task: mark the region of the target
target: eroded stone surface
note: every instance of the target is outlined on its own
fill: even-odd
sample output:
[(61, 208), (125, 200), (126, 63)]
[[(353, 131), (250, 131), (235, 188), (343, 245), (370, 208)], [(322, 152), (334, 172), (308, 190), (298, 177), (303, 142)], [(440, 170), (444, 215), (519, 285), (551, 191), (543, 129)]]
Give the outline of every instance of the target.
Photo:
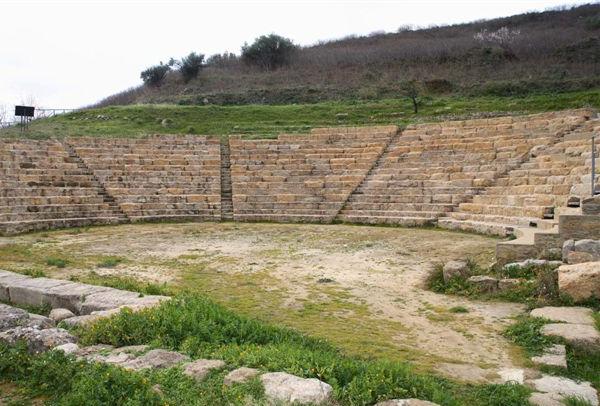
[(75, 317), (75, 314), (71, 311), (67, 309), (63, 308), (53, 308), (49, 314), (49, 318), (53, 319), (54, 321), (59, 322), (63, 320), (68, 318)]
[(25, 310), (0, 303), (0, 331), (2, 331), (16, 327), (25, 325), (29, 320), (29, 314)]
[(66, 343), (68, 344), (64, 344), (54, 347), (53, 350), (57, 351), (61, 351), (65, 353), (66, 354), (72, 354), (76, 353), (79, 349), (80, 347), (75, 343)]
[(498, 288), (498, 279), (489, 276), (481, 275), (476, 275), (478, 276), (473, 276), (468, 279), (468, 282), (472, 283), (481, 292), (495, 292)]
[(14, 345), (20, 341), (26, 341), (29, 351), (33, 353), (38, 353), (46, 351), (63, 344), (74, 343), (78, 340), (67, 331), (60, 328), (40, 329), (29, 327), (16, 327), (0, 333), (0, 340), (10, 345)]
[(286, 402), (294, 403), (295, 402), (302, 404), (313, 403), (319, 404), (327, 401), (331, 399), (333, 391), (332, 387), (326, 383), (314, 378), (301, 378), (284, 372), (264, 373), (261, 378), (267, 398), (273, 401)]
[(597, 196), (589, 197), (582, 200), (581, 205), (582, 209), (582, 213), (588, 215), (596, 215), (600, 214), (600, 195)]
[(499, 279), (498, 282), (498, 290), (503, 291), (509, 290), (514, 288), (518, 286), (522, 283), (524, 282), (524, 280), (519, 278), (507, 278), (503, 279)]
[(563, 397), (559, 394), (555, 393), (547, 393), (533, 392), (528, 400), (530, 404), (536, 406), (564, 406), (564, 403), (562, 401)]
[(551, 321), (578, 324), (588, 324), (593, 325), (594, 323), (593, 314), (591, 309), (583, 307), (558, 307), (548, 306), (546, 307), (538, 308), (531, 311), (530, 314), (533, 317), (543, 318)]
[[(156, 349), (150, 351), (143, 355), (121, 364), (121, 366), (127, 369), (139, 370), (152, 368), (155, 369), (167, 368), (189, 360), (188, 357), (177, 352), (160, 349)], [(118, 354), (131, 355), (122, 352)]]
[(567, 368), (566, 349), (564, 345), (560, 345), (556, 344), (546, 349), (541, 356), (535, 356), (530, 359), (536, 364), (550, 366), (554, 366), (558, 367)]
[(600, 299), (600, 261), (596, 262), (589, 262), (577, 264), (561, 266), (558, 270), (558, 283), (560, 293), (569, 295), (576, 302), (584, 301), (594, 297)]
[(444, 265), (443, 270), (443, 278), (446, 283), (451, 279), (455, 277), (468, 277), (468, 266), (467, 262), (463, 261), (449, 261)]
[(500, 377), (502, 383), (507, 383), (511, 382), (521, 384), (523, 384), (525, 380), (525, 372), (523, 369), (509, 368), (499, 369), (498, 374)]
[(219, 369), (225, 367), (225, 362), (221, 360), (216, 360), (200, 359), (192, 362), (185, 366), (183, 373), (188, 376), (189, 376), (198, 381), (203, 380), (210, 371), (215, 369)]
[(542, 329), (542, 334), (549, 336), (563, 337), (569, 344), (589, 349), (597, 349), (600, 345), (600, 332), (593, 326), (586, 324), (553, 323), (544, 325)]
[(437, 404), (432, 402), (416, 399), (393, 399), (377, 403), (375, 406), (440, 406)]
[(40, 329), (43, 329), (55, 327), (56, 323), (51, 319), (42, 315), (41, 315), (30, 313), (29, 316), (29, 321), (27, 324), (28, 327), (32, 327)]
[(563, 264), (562, 261), (551, 260), (537, 259), (527, 259), (527, 260), (516, 262), (509, 263), (504, 266), (504, 269), (513, 268), (515, 267), (520, 268), (524, 268), (530, 266), (542, 266), (557, 267)]
[(243, 383), (257, 376), (261, 372), (257, 369), (244, 367), (241, 367), (230, 372), (225, 376), (223, 381), (225, 385), (231, 385), (235, 383)]
[(537, 391), (545, 393), (554, 393), (566, 397), (572, 396), (584, 399), (594, 406), (598, 406), (598, 399), (596, 391), (589, 382), (577, 382), (567, 378), (545, 375), (540, 378), (529, 382), (533, 388)]

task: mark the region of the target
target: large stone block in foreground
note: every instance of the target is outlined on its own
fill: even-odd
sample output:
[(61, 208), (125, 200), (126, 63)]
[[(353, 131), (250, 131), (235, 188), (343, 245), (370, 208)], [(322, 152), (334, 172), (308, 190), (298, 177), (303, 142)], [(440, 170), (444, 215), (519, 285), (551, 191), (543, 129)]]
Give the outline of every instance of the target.
[(283, 372), (276, 372), (274, 373), (267, 373), (261, 376), (261, 380), (263, 384), (266, 396), (272, 401), (305, 404), (321, 404), (331, 399), (333, 390), (330, 385), (315, 378), (302, 378)]
[(595, 298), (600, 298), (600, 261), (568, 265), (564, 265), (558, 268), (558, 283), (560, 294), (566, 294), (572, 298), (575, 302), (580, 302)]

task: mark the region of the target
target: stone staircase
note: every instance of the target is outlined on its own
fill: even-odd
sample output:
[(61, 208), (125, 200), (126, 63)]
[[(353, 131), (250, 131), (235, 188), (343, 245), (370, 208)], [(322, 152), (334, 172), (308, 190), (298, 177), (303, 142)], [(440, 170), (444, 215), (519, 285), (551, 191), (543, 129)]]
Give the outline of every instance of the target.
[(557, 224), (557, 213), (560, 209), (569, 205), (569, 198), (575, 196), (585, 196), (589, 191), (588, 175), (591, 155), (589, 145), (590, 137), (600, 122), (584, 112), (583, 116), (574, 116), (575, 121), (567, 125), (551, 142), (541, 143), (532, 147), (524, 161), (520, 165), (495, 179), (492, 184), (470, 200), (459, 205), (454, 211), (439, 219), (438, 224), (444, 228), (505, 236), (514, 233), (516, 228), (531, 227), (544, 230), (552, 230)]
[(104, 202), (108, 204), (110, 217), (120, 218), (122, 222), (127, 222), (129, 219), (119, 206), (113, 196), (111, 196), (100, 181), (93, 172), (77, 154), (72, 146), (66, 142), (63, 141), (62, 143), (69, 155), (71, 161), (76, 163), (78, 168), (84, 173), (90, 176), (92, 180), (92, 187), (96, 188), (98, 195), (102, 196)]
[(221, 221), (233, 221), (233, 207), (232, 192), (231, 171), (230, 154), (229, 137), (221, 137), (221, 160), (220, 164), (221, 170)]

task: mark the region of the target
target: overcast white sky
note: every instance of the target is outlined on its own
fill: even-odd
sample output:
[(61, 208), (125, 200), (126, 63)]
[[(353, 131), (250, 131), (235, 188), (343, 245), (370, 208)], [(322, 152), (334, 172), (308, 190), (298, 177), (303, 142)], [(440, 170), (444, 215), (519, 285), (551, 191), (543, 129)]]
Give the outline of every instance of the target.
[(298, 44), (305, 45), (324, 39), (338, 38), (351, 34), (366, 34), (379, 30), (392, 32), (402, 25), (448, 24), (511, 15), (533, 10), (540, 10), (565, 4), (571, 5), (588, 3), (596, 1), (527, 0), (395, 1), (173, 1), (16, 1), (0, 0), (0, 104), (11, 105), (34, 98), (38, 106), (49, 108), (72, 108), (92, 103), (106, 96), (141, 83), (138, 73), (146, 67), (173, 56), (177, 58), (194, 51), (208, 55), (225, 51), (238, 53), (242, 44), (260, 35), (273, 32), (290, 38)]

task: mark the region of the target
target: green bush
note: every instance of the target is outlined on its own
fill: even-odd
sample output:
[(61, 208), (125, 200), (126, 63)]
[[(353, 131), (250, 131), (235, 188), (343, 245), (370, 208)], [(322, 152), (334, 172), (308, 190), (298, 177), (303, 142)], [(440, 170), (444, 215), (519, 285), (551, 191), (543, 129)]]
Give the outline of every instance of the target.
[(97, 264), (96, 266), (100, 268), (113, 268), (123, 261), (123, 258), (117, 257), (107, 257)]
[(274, 70), (290, 63), (291, 59), (298, 47), (290, 40), (275, 34), (270, 35), (257, 38), (252, 45), (245, 44), (242, 48), (242, 59), (245, 63), (259, 67), (265, 70)]
[(588, 17), (585, 21), (585, 25), (586, 29), (591, 30), (596, 30), (600, 29), (600, 14), (596, 14), (598, 15)]
[(51, 257), (46, 260), (47, 265), (52, 266), (54, 266), (58, 268), (65, 268), (68, 262), (68, 261), (65, 260), (61, 258)]
[(144, 83), (149, 86), (158, 87), (162, 84), (167, 74), (171, 69), (170, 64), (164, 65), (161, 61), (160, 64), (150, 67), (145, 70), (141, 72), (140, 76)]
[(180, 62), (178, 62), (180, 72), (183, 78), (186, 83), (193, 79), (197, 77), (199, 72), (203, 65), (204, 59), (204, 54), (196, 54), (195, 52), (191, 52), (188, 56), (182, 58)]

